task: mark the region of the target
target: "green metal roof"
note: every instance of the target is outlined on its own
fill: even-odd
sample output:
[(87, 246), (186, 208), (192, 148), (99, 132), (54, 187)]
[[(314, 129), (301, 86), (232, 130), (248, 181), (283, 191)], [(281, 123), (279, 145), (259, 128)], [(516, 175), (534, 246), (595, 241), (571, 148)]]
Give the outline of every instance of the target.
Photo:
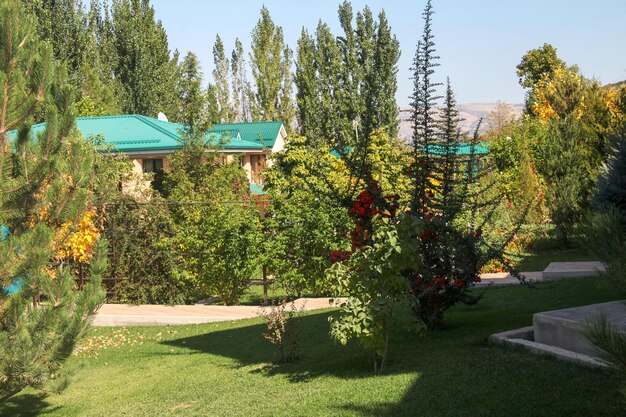
[[(461, 143), (457, 146), (455, 154), (458, 155), (471, 155), (471, 143)], [(487, 142), (479, 142), (474, 147), (474, 154), (478, 155), (489, 154), (489, 147)], [(430, 153), (438, 155), (444, 155), (446, 152), (446, 145), (429, 145)]]
[(222, 131), (235, 130), (239, 131), (241, 139), (246, 141), (253, 142), (260, 144), (267, 148), (271, 148), (273, 147), (283, 125), (282, 121), (268, 121), (264, 122), (240, 123), (233, 123), (215, 124), (212, 129)]
[[(168, 122), (140, 115), (116, 115), (114, 116), (80, 117), (76, 119), (76, 124), (83, 136), (88, 137), (103, 136), (104, 142), (114, 146), (116, 150), (124, 152), (142, 152), (175, 150), (181, 148), (180, 138), (184, 127), (183, 124)], [(224, 142), (223, 147), (226, 151), (250, 150), (261, 151), (267, 148), (272, 148), (280, 131), (282, 122), (256, 122), (252, 123), (215, 124), (205, 137), (210, 144), (217, 144), (219, 140)], [(45, 128), (45, 123), (32, 126), (32, 130), (35, 135)]]

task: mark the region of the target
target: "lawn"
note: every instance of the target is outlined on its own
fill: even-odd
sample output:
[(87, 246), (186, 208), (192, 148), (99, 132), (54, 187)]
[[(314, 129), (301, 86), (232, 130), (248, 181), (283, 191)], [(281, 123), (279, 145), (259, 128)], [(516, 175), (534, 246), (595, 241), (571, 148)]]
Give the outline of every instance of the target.
[(586, 250), (581, 248), (576, 248), (567, 250), (557, 249), (546, 249), (531, 253), (524, 257), (515, 267), (520, 271), (524, 271), (528, 272), (533, 271), (542, 271), (552, 262), (564, 262), (587, 261), (598, 261), (597, 257)]
[(391, 364), (382, 375), (372, 375), (367, 364), (367, 358), (357, 345), (337, 346), (328, 337), (328, 316), (337, 313), (328, 311), (307, 314), (299, 319), (302, 341), (302, 359), (294, 364), (280, 365), (272, 363), (278, 353), (260, 337), (263, 327), (260, 319), (217, 324), (123, 329), (95, 329), (90, 336), (93, 347), (115, 342), (118, 346), (88, 350), (71, 358), (69, 365), (76, 373), (65, 392), (44, 397), (35, 391), (27, 390), (0, 407), (0, 415), (97, 416), (387, 416), (542, 416), (624, 416), (624, 406), (618, 393), (618, 381), (609, 373), (535, 355), (524, 350), (487, 344), (487, 337), (492, 333), (530, 325), (533, 312), (576, 306), (615, 299), (618, 293), (599, 278), (542, 283), (535, 288), (506, 286), (483, 289), (485, 298), (478, 306), (459, 306), (450, 312), (444, 330), (425, 337), (397, 330), (392, 339)]

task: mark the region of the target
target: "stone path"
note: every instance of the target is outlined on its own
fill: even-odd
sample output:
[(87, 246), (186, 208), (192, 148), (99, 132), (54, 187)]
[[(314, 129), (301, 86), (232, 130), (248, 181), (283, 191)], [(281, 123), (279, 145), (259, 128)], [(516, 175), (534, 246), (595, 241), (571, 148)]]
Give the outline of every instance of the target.
[[(170, 306), (156, 305), (143, 305), (135, 306), (115, 304), (104, 304), (96, 314), (93, 322), (94, 326), (138, 326), (192, 324), (235, 320), (258, 317), (261, 313), (261, 308), (254, 306), (187, 305)], [(542, 272), (521, 272), (528, 280), (537, 282), (545, 280), (596, 275), (601, 273), (606, 269), (601, 262), (553, 262)], [(302, 298), (295, 301), (295, 308), (307, 311), (311, 310), (335, 307), (346, 299), (335, 299), (332, 305), (329, 298)], [(492, 273), (490, 274), (482, 274), (479, 286), (492, 285), (517, 284), (518, 280), (507, 273)]]

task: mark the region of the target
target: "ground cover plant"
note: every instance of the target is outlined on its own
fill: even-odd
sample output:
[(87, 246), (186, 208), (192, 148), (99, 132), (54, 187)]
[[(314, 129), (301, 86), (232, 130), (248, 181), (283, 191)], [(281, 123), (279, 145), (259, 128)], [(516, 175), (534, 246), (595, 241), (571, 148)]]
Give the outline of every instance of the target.
[(265, 327), (261, 318), (234, 322), (199, 325), (139, 328), (97, 328), (82, 346), (87, 346), (67, 364), (76, 371), (74, 381), (62, 394), (45, 397), (28, 389), (0, 407), (0, 415), (95, 416), (209, 415), (214, 416), (498, 416), (623, 416), (623, 405), (618, 394), (619, 381), (604, 371), (590, 369), (533, 354), (523, 350), (490, 345), (486, 338), (492, 333), (529, 325), (535, 312), (613, 300), (621, 295), (602, 284), (603, 278), (586, 278), (539, 284), (535, 289), (519, 286), (486, 288), (483, 301), (475, 306), (458, 305), (449, 310), (443, 331), (425, 337), (400, 331), (392, 332), (392, 351), (386, 372), (374, 375), (367, 364), (366, 355), (355, 343), (340, 347), (327, 338), (328, 317), (337, 314), (329, 311), (306, 314), (300, 318), (302, 345), (301, 359), (295, 363), (279, 364), (276, 349), (260, 337)]

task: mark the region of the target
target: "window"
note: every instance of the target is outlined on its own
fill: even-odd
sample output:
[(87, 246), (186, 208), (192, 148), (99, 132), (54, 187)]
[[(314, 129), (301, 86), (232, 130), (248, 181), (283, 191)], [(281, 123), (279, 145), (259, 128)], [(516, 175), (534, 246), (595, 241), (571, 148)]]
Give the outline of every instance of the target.
[(143, 172), (146, 173), (158, 172), (163, 171), (163, 159), (144, 159), (143, 162)]

